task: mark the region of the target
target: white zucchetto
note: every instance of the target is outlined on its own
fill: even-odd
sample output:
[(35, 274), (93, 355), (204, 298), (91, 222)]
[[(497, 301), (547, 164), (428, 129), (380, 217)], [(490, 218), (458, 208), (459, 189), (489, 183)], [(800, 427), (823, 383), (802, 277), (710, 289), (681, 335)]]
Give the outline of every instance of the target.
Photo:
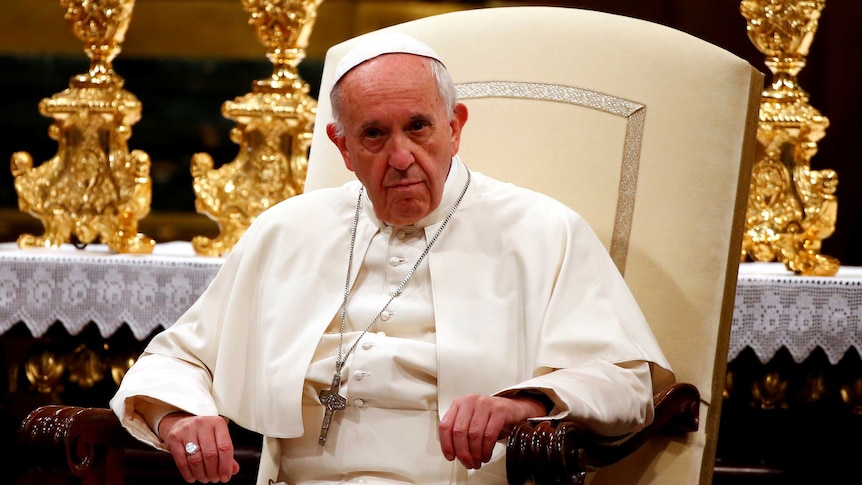
[(352, 47), (337, 64), (333, 82), (333, 85), (337, 84), (342, 77), (353, 68), (364, 62), (384, 54), (401, 53), (411, 54), (431, 58), (443, 63), (442, 59), (431, 47), (415, 38), (406, 34), (395, 32), (379, 32), (369, 34)]

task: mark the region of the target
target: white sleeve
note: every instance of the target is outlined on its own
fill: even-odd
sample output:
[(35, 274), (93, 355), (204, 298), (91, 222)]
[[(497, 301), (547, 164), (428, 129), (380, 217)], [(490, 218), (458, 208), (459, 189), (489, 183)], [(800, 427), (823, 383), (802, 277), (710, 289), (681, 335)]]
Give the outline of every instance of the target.
[(566, 419), (580, 422), (592, 431), (605, 436), (616, 436), (638, 431), (651, 423), (654, 417), (653, 396), (649, 363), (640, 361), (616, 364), (598, 360), (594, 360), (571, 368), (561, 369), (539, 376), (503, 390), (495, 394), (504, 397), (511, 396), (523, 391), (540, 392), (549, 397), (555, 404), (549, 416), (541, 419)]
[(211, 377), (208, 371), (183, 361), (156, 354), (144, 354), (125, 375), (117, 392), (110, 402), (110, 406), (125, 428), (138, 439), (159, 449), (164, 449), (162, 442), (155, 431), (161, 418), (168, 413), (181, 410), (197, 415), (216, 416), (218, 412), (210, 391), (211, 387)]

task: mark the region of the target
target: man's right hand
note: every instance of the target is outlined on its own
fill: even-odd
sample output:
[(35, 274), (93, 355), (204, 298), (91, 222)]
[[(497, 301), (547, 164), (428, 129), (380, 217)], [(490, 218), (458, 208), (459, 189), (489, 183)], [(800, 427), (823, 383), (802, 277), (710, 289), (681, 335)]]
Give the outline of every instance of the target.
[[(159, 435), (172, 455), (179, 470), (185, 480), (190, 483), (197, 481), (203, 483), (212, 483), (227, 482), (239, 471), (239, 464), (234, 458), (234, 449), (226, 421), (220, 416), (197, 416), (184, 412), (175, 412), (164, 416), (159, 424)], [(186, 447), (189, 442), (197, 446), (192, 454), (188, 453)]]

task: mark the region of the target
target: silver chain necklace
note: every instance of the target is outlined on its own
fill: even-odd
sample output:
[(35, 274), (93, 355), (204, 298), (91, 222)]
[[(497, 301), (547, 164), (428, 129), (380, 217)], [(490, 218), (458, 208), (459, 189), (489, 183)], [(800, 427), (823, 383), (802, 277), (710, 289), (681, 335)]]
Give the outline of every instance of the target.
[(390, 298), (372, 320), (365, 328), (353, 344), (342, 357), (343, 343), (352, 269), (355, 241), (364, 187), (360, 187), (352, 227), (347, 270), (343, 300), (341, 307), (341, 318), (338, 351), (335, 370), (330, 388), (321, 391), (319, 395), (320, 401), (326, 408), (318, 444), (324, 446), (334, 412), (343, 410), (346, 406), (346, 399), (339, 394), (341, 381), (341, 371), (348, 357), (354, 350), (361, 339), (375, 323), (395, 298), (399, 297), (408, 281), (429, 252), (449, 222), (467, 191), (471, 181), (471, 173), (467, 168), (467, 180), (461, 192), (452, 207), (436, 232), (429, 241), (422, 253), (400, 284), (391, 294)]

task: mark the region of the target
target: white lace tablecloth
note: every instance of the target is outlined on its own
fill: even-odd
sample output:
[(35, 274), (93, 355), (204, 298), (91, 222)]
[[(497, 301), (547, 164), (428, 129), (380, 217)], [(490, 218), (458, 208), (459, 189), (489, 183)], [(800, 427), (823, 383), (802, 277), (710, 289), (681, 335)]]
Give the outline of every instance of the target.
[[(223, 258), (197, 256), (188, 242), (159, 243), (152, 255), (127, 255), (113, 253), (102, 245), (91, 245), (81, 251), (70, 244), (58, 250), (20, 250), (15, 243), (0, 243), (0, 335), (22, 321), (35, 337), (41, 337), (55, 322), (59, 322), (74, 336), (91, 322), (98, 327), (102, 336), (109, 337), (120, 327), (127, 324), (137, 338), (144, 339), (157, 329), (172, 325), (204, 290), (223, 263)], [(778, 263), (743, 263), (740, 267), (728, 357), (730, 361), (749, 346), (763, 363), (769, 361), (778, 349), (786, 347), (796, 362), (802, 362), (816, 346), (822, 348), (832, 363), (837, 363), (851, 347), (862, 353), (862, 267), (841, 267), (836, 277), (804, 277), (795, 275)]]
[(786, 347), (796, 362), (801, 362), (817, 347), (823, 348), (831, 364), (837, 363), (850, 348), (862, 352), (862, 267), (841, 267), (834, 277), (811, 277), (795, 275), (779, 263), (744, 263), (740, 265), (728, 358), (733, 360), (745, 347), (751, 347), (761, 362), (766, 363), (780, 347)]
[(0, 335), (22, 321), (35, 337), (40, 337), (56, 322), (60, 322), (70, 334), (77, 335), (89, 322), (97, 325), (103, 337), (109, 337), (121, 326), (128, 325), (137, 339), (143, 339), (159, 328), (170, 326), (200, 295), (221, 267), (223, 259), (195, 255), (189, 242), (158, 243), (152, 255), (115, 254), (103, 245), (89, 245), (83, 250), (67, 244), (58, 249), (19, 249), (16, 243), (0, 243)]

